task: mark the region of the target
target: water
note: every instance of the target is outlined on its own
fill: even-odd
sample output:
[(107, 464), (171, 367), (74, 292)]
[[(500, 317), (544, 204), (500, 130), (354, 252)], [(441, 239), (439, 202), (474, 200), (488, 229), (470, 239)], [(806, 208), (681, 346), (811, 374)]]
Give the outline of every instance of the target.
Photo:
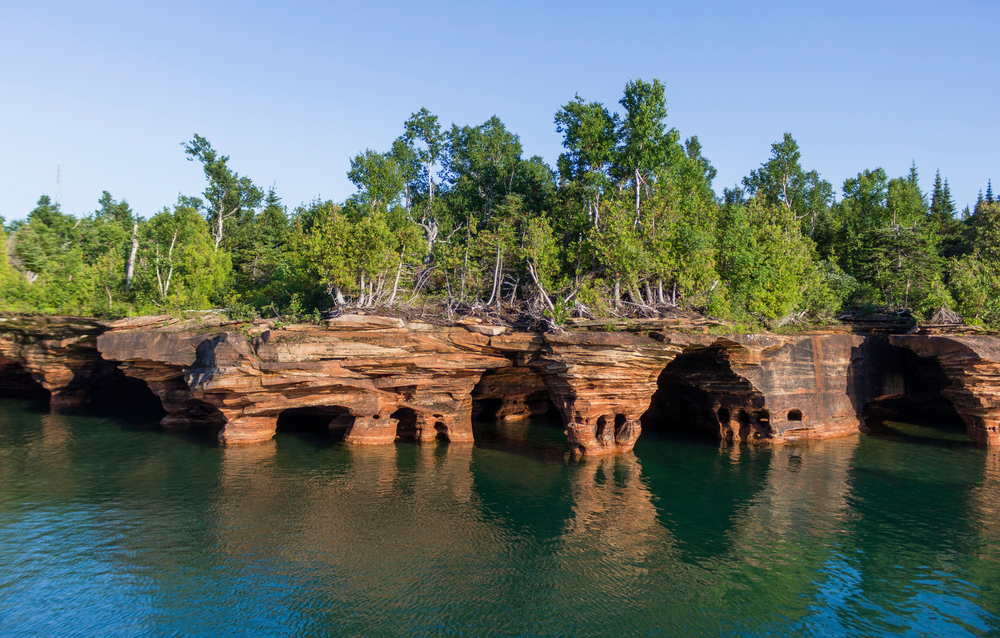
[(223, 450), (202, 437), (171, 435), (153, 426), (100, 418), (55, 416), (31, 411), (23, 402), (0, 402), (0, 636), (786, 636), (979, 636), (1000, 634), (1000, 455), (899, 423), (881, 437), (863, 436), (781, 448), (720, 448), (708, 442), (643, 436), (632, 457), (577, 462), (569, 458), (560, 428), (542, 423), (482, 427), (477, 447), (397, 445), (383, 448), (348, 447), (302, 433), (281, 434), (268, 445)]

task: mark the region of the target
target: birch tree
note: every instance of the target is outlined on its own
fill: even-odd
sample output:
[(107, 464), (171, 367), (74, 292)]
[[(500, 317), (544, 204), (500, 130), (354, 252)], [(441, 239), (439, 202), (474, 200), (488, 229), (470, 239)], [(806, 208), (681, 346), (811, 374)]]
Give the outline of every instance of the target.
[(218, 251), (228, 233), (228, 226), (243, 221), (242, 217), (259, 206), (264, 196), (264, 192), (247, 177), (239, 175), (228, 166), (229, 156), (220, 156), (206, 138), (196, 134), (192, 140), (182, 144), (189, 161), (201, 161), (208, 184), (204, 192), (207, 219), (212, 227), (214, 250)]

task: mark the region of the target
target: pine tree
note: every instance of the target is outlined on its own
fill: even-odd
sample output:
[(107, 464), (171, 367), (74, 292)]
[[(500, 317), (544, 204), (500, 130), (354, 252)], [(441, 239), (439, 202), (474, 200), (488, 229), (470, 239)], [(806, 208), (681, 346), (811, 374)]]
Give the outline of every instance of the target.
[(953, 219), (956, 211), (956, 207), (950, 193), (950, 187), (947, 179), (945, 179), (943, 188), (942, 199), (942, 217), (949, 221)]
[(934, 183), (931, 196), (931, 216), (936, 219), (942, 219), (943, 187), (939, 168), (936, 172)]
[(995, 199), (992, 191), (991, 180), (988, 180), (988, 183), (985, 196), (985, 201), (990, 204), (994, 203)]

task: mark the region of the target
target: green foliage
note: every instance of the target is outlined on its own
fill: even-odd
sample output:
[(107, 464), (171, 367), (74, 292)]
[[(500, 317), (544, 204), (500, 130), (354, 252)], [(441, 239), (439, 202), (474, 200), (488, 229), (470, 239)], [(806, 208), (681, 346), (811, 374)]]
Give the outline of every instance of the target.
[(207, 139), (196, 134), (192, 140), (182, 145), (190, 161), (196, 160), (202, 163), (205, 176), (208, 182), (204, 195), (207, 203), (205, 212), (206, 218), (212, 225), (214, 250), (218, 250), (235, 228), (245, 224), (263, 199), (263, 192), (246, 176), (241, 177), (228, 166), (229, 156), (219, 156)]
[(43, 196), (24, 221), (8, 225), (0, 236), (0, 310), (115, 315), (222, 308), (240, 322), (267, 315), (281, 321), (319, 320), (321, 311), (435, 302), (505, 314), (517, 311), (559, 327), (572, 316), (599, 318), (651, 316), (676, 308), (701, 311), (749, 327), (830, 320), (847, 305), (876, 310), (908, 308), (926, 316), (940, 305), (954, 305), (972, 320), (1000, 326), (1000, 214), (990, 185), (974, 210), (957, 219), (947, 180), (937, 175), (929, 196), (920, 191), (916, 167), (896, 178), (877, 167), (845, 180), (839, 203), (829, 182), (802, 166), (800, 146), (788, 132), (771, 146), (769, 158), (720, 199), (712, 188), (716, 173), (697, 136), (682, 138), (668, 123), (664, 84), (636, 79), (625, 84), (618, 114), (576, 95), (553, 118), (565, 146), (555, 170), (539, 157), (524, 157), (520, 138), (496, 116), (477, 126), (445, 126), (425, 107), (411, 114), (388, 150), (365, 150), (353, 157), (348, 175), (358, 191), (341, 203), (318, 198), (289, 210), (272, 187), (265, 194), (199, 135), (182, 145), (188, 158), (201, 164), (207, 184), (200, 198), (180, 196), (176, 204), (144, 220), (105, 191), (93, 213), (75, 218)]
[[(812, 243), (803, 235), (791, 209), (782, 205), (768, 204), (762, 194), (744, 204), (726, 205), (719, 227), (720, 259), (720, 274), (727, 280), (733, 300), (752, 316), (767, 320), (784, 318), (797, 311), (821, 312), (828, 304), (832, 294), (822, 276), (816, 274), (817, 269)], [(809, 308), (809, 302), (819, 303), (822, 307)]]
[(977, 206), (974, 218), (976, 233), (972, 254), (961, 257), (952, 257), (948, 264), (948, 271), (957, 304), (957, 310), (966, 319), (995, 326), (1000, 324), (1000, 242), (1000, 203), (988, 203), (984, 201)]

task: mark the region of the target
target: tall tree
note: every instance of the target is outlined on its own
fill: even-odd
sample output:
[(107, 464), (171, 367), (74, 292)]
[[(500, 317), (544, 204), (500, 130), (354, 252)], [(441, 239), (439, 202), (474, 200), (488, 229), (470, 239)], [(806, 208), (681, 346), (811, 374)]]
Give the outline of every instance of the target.
[(359, 190), (359, 201), (373, 213), (377, 211), (387, 212), (393, 204), (397, 203), (404, 190), (406, 179), (403, 166), (392, 153), (378, 153), (369, 149), (351, 159), (351, 168), (347, 175)]
[(207, 218), (213, 228), (214, 250), (217, 252), (228, 232), (227, 226), (244, 222), (248, 213), (252, 216), (252, 211), (259, 206), (264, 195), (261, 189), (255, 186), (248, 177), (241, 177), (228, 166), (229, 156), (220, 156), (206, 138), (196, 134), (190, 142), (182, 143), (189, 160), (201, 162), (208, 182), (204, 195), (207, 202)]
[(463, 206), (472, 211), (480, 212), (487, 221), (492, 215), (496, 206), (503, 202), (512, 191), (521, 161), (522, 147), (518, 136), (508, 131), (504, 124), (494, 115), (483, 124), (475, 127), (453, 125), (448, 134), (448, 152), (445, 169), (456, 193), (463, 201)]
[(435, 184), (434, 180), (435, 168), (441, 161), (446, 148), (446, 137), (442, 132), (437, 116), (431, 113), (425, 108), (421, 108), (418, 112), (414, 113), (404, 124), (405, 131), (402, 139), (413, 151), (416, 160), (421, 168), (419, 175), (420, 185), (427, 196), (427, 206), (432, 207), (435, 194)]
[(829, 182), (821, 179), (817, 171), (805, 171), (800, 164), (801, 153), (798, 145), (790, 133), (785, 132), (782, 140), (771, 145), (771, 158), (743, 180), (743, 186), (751, 197), (762, 195), (768, 205), (781, 205), (791, 211), (797, 220), (802, 220), (803, 231), (810, 237), (814, 235), (818, 221), (827, 210), (833, 199), (833, 189)]
[(615, 172), (621, 178), (631, 180), (635, 194), (635, 216), (637, 225), (640, 211), (640, 194), (644, 186), (648, 189), (652, 189), (652, 181), (655, 170), (667, 163), (679, 139), (679, 134), (674, 128), (667, 132), (665, 125), (667, 110), (663, 84), (657, 78), (651, 83), (640, 80), (627, 82), (621, 103), (625, 111), (621, 118), (618, 132), (619, 148)]
[(609, 182), (609, 170), (616, 156), (618, 115), (611, 115), (602, 103), (585, 101), (577, 94), (574, 100), (565, 105), (555, 115), (556, 131), (563, 134), (563, 145), (567, 151), (559, 156), (558, 169), (562, 181), (579, 183), (590, 224), (597, 225), (601, 197)]

